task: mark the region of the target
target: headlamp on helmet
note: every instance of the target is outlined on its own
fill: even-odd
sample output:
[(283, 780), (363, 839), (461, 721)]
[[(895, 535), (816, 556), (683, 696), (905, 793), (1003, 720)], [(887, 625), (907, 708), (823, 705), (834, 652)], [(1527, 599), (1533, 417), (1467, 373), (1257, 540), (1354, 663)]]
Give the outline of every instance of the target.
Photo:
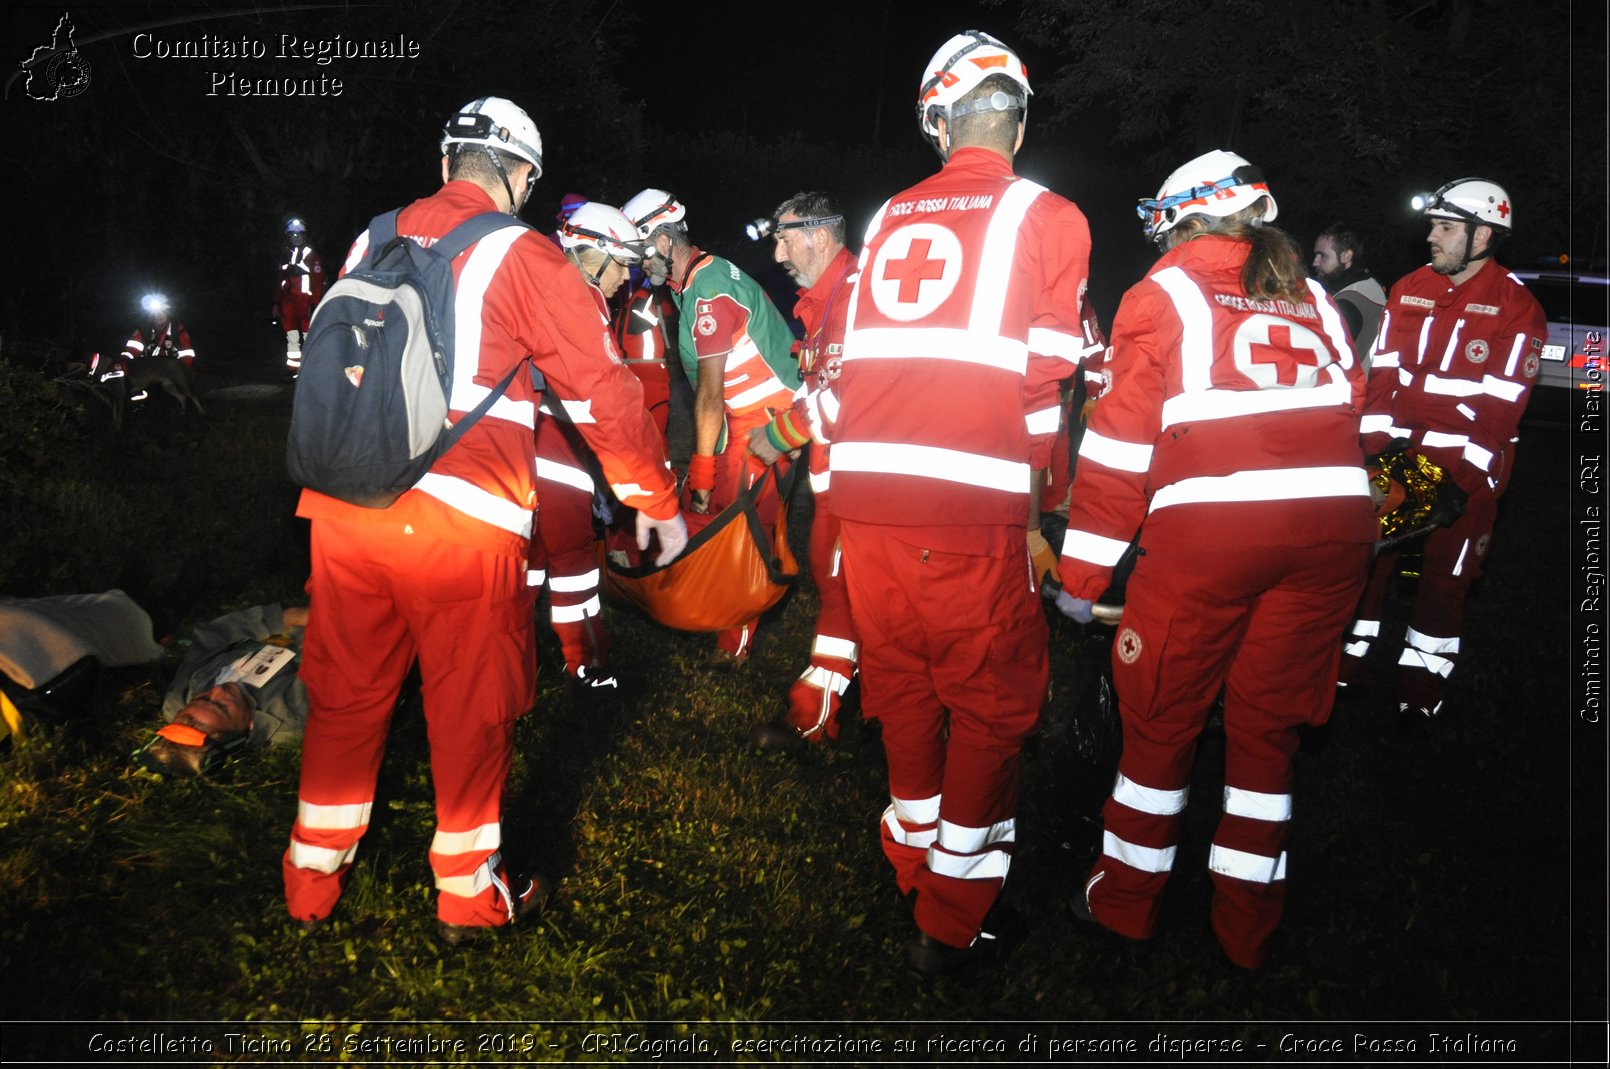
[(1480, 178), (1461, 178), (1444, 185), (1434, 192), (1417, 194), (1409, 201), (1414, 211), (1432, 218), (1457, 219), (1470, 223), (1490, 226), (1508, 232), (1513, 228), (1512, 209), (1506, 190), (1494, 183)]
[(1136, 210), (1147, 238), (1155, 243), (1184, 219), (1196, 213), (1221, 218), (1236, 214), (1263, 199), (1268, 204), (1260, 221), (1272, 221), (1277, 217), (1278, 208), (1260, 169), (1238, 155), (1227, 151), (1217, 150), (1202, 155), (1180, 167), (1166, 179), (1154, 198), (1139, 200)]
[[(970, 30), (949, 39), (930, 59), (919, 87), (917, 115), (922, 132), (938, 147), (938, 120), (943, 117), (948, 125), (963, 114), (1020, 109), (1026, 114), (1027, 98), (1032, 93), (1025, 66), (1017, 55), (1001, 41), (982, 31)], [(959, 109), (956, 104), (991, 76), (1005, 76), (1021, 88), (1021, 95), (999, 91)]]
[(166, 314), (168, 310), (168, 302), (164, 295), (152, 293), (144, 296), (141, 301), (141, 308), (152, 316), (158, 316)]
[(286, 228), (286, 232), (290, 234), (304, 234), (306, 231), (306, 226), (300, 218), (294, 217), (288, 221)]

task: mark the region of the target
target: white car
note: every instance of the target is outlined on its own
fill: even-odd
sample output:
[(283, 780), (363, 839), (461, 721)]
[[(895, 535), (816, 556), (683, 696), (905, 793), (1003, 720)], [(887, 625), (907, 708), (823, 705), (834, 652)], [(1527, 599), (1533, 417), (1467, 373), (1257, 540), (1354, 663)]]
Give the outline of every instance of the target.
[[(1556, 270), (1520, 270), (1513, 272), (1541, 304), (1548, 318), (1548, 336), (1541, 355), (1543, 359), (1537, 386), (1599, 390), (1604, 383), (1606, 346), (1610, 335), (1610, 275), (1583, 273), (1563, 267)], [(1590, 365), (1597, 371), (1590, 376)]]

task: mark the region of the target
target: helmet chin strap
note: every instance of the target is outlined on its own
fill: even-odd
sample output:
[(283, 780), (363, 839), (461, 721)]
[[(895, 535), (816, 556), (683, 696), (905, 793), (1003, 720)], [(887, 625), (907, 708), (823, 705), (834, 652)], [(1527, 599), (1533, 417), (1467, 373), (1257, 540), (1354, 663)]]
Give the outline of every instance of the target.
[(506, 170), (495, 151), (488, 146), (484, 151), (498, 174), (507, 194), (510, 206), (506, 213), (517, 218), (530, 194), (532, 182), (527, 181), (524, 196), (516, 198), (513, 192), (509, 177)]

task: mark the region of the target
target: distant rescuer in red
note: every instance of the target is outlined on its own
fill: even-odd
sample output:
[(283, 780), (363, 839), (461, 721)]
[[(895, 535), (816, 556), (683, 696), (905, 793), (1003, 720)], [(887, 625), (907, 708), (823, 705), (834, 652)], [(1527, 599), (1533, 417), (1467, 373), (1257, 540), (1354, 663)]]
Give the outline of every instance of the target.
[[(1465, 178), (1416, 199), (1416, 206), (1429, 220), (1430, 262), (1393, 285), (1375, 347), (1363, 428), (1365, 451), (1378, 454), (1394, 439), (1407, 439), (1468, 495), (1464, 514), (1426, 536), (1416, 597), (1397, 664), (1396, 696), (1401, 717), (1421, 723), (1440, 714), (1447, 682), (1460, 657), (1462, 608), (1471, 584), (1481, 575), (1488, 557), (1498, 505), (1513, 470), (1518, 426), (1540, 369), (1548, 319), (1535, 297), (1492, 256), (1514, 227), (1511, 201), (1504, 188), (1480, 178)], [(1342, 679), (1349, 684), (1363, 681), (1365, 657), (1381, 633), (1382, 609), (1399, 557), (1388, 551), (1377, 558), (1347, 644)]]
[(287, 223), (285, 261), (280, 265), (277, 295), (277, 317), (286, 337), (286, 367), (292, 378), (300, 372), (303, 342), (307, 336), (313, 311), (324, 292), (324, 274), (322, 261), (306, 241), (306, 226), (300, 218), (293, 218)]
[(1012, 50), (988, 34), (970, 30), (946, 41), (922, 72), (918, 121), (944, 162), (941, 171), (885, 203), (870, 226), (850, 307), (829, 461), (830, 507), (838, 515), (853, 620), (859, 632), (864, 711), (881, 722), (892, 798), (879, 826), (883, 847), (903, 894), (914, 892), (917, 934), (907, 948), (908, 964), (925, 974), (946, 971), (995, 954), (1013, 926), (1009, 910), (995, 908), (1013, 856), (1021, 744), (1037, 725), (1048, 679), (1047, 628), (1030, 563), (1026, 531), (1035, 472), (1047, 468), (1059, 417), (1059, 383), (1077, 373), (1090, 245), (1086, 219), (1074, 204), (1013, 172), (1030, 92), (1025, 66)]
[(1216, 150), (1180, 166), (1139, 209), (1148, 235), (1164, 253), (1143, 280), (1125, 294), (1113, 323), (1110, 390), (1095, 407), (1080, 448), (1061, 566), (1060, 610), (1083, 623), (1138, 529), (1141, 549), (1114, 641), (1112, 669), (1124, 736), (1118, 776), (1104, 811), (1103, 853), (1072, 903), (1075, 914), (1134, 940), (1150, 939), (1156, 931), (1159, 899), (1173, 868), (1197, 741), (1222, 687), (1226, 736), (1223, 809), (1210, 852), (1213, 929), (1230, 961), (1246, 969), (1262, 968), (1283, 910), (1297, 728), (1327, 722), (1333, 705), (1341, 636), (1363, 582), (1377, 526), (1358, 434), (1365, 382), (1339, 313), (1319, 282), (1306, 279), (1297, 243), (1272, 225), (1277, 205), (1259, 170), (1234, 153)]
[[(297, 815), (282, 866), (288, 911), (309, 930), (329, 921), (367, 826), (390, 719), (404, 680), (417, 658), (430, 746), (437, 826), (428, 854), (437, 892), (438, 934), (455, 945), (539, 909), (552, 888), (547, 878), (511, 872), (502, 855), (501, 817), (516, 720), (535, 700), (534, 594), (525, 581), (536, 491), (534, 421), (540, 394), (522, 371), (482, 419), (390, 508), (370, 509), (304, 490), (297, 514), (311, 520), (311, 608), (301, 670), (310, 705), (303, 750)], [(527, 357), (561, 398), (590, 406), (593, 422), (576, 424), (620, 499), (638, 511), (640, 546), (657, 533), (664, 562), (686, 545), (686, 529), (676, 504), (674, 481), (636, 380), (613, 356), (608, 324), (582, 278), (547, 237), (515, 220), (543, 166), (540, 136), (528, 115), (507, 99), (483, 96), (449, 119), (441, 139), (443, 187), (399, 212), (398, 235), (426, 245), (472, 217), (498, 211), (512, 218), (455, 258), (455, 336), (451, 418), (460, 419)], [(370, 250), (366, 231), (347, 258), (350, 268), (362, 263)]]

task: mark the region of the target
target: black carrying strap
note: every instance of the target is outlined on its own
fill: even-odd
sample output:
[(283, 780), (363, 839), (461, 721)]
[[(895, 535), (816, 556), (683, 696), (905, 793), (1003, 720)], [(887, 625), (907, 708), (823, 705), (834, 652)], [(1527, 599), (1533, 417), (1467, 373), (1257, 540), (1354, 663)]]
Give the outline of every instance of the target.
[[(497, 231), (512, 226), (531, 231), (531, 226), (516, 218), (497, 211), (487, 211), (461, 222), (431, 245), (431, 251), (451, 261), (477, 242)], [(440, 437), (441, 452), (446, 452), (476, 423), (481, 419), (507, 390), (521, 366), (529, 364), (529, 356), (517, 362), (480, 403)], [(398, 235), (396, 225), (401, 208), (376, 216), (369, 225), (369, 264), (374, 266), (398, 240), (409, 240)], [(535, 366), (531, 365), (531, 376), (534, 389), (539, 392), (546, 388), (545, 380)]]

